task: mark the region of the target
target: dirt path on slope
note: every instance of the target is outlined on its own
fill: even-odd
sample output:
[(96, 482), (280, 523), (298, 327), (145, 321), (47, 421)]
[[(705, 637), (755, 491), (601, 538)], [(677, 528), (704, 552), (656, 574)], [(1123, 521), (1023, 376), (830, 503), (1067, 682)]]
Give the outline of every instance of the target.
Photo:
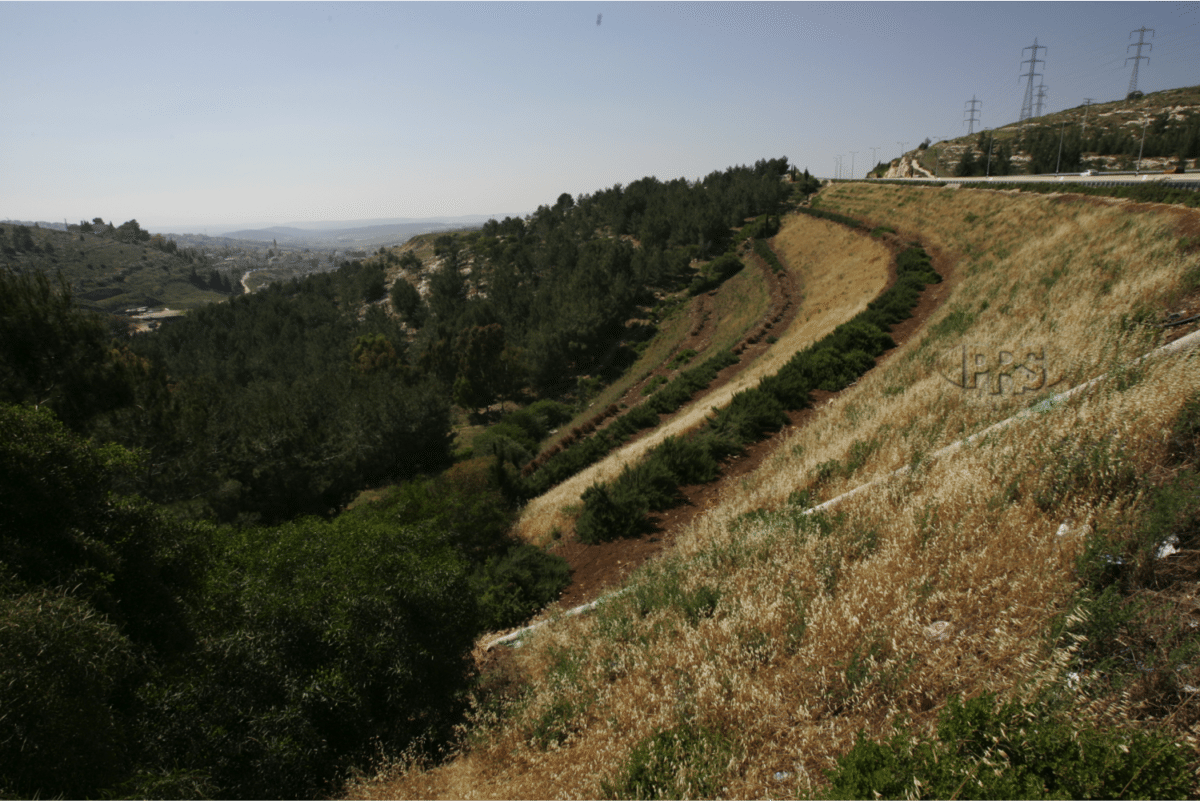
[[(570, 505), (578, 505), (582, 492), (594, 482), (612, 480), (626, 463), (635, 462), (667, 436), (685, 433), (701, 424), (714, 406), (725, 406), (736, 392), (755, 386), (761, 378), (776, 373), (796, 351), (808, 346), (864, 309), (893, 279), (892, 252), (899, 245), (875, 240), (838, 225), (801, 214), (786, 218), (773, 248), (791, 275), (799, 275), (804, 297), (803, 303), (793, 303), (774, 331), (779, 341), (769, 345), (759, 331), (760, 357), (731, 366), (715, 387), (648, 434), (614, 452), (605, 459), (527, 504), (518, 526), (523, 540), (546, 543), (555, 527), (562, 531), (562, 539), (553, 549), (572, 566), (572, 582), (559, 601), (562, 608), (593, 600), (673, 541), (675, 530), (688, 522), (720, 494), (727, 481), (739, 481), (771, 452), (779, 435), (748, 448), (744, 456), (730, 461), (722, 478), (709, 484), (683, 488), (686, 503), (654, 517), (658, 530), (640, 537), (589, 546), (575, 540), (571, 526)], [(792, 425), (800, 424), (811, 410), (791, 414)], [(773, 299), (768, 321), (779, 313)], [(818, 403), (829, 395), (818, 393)]]

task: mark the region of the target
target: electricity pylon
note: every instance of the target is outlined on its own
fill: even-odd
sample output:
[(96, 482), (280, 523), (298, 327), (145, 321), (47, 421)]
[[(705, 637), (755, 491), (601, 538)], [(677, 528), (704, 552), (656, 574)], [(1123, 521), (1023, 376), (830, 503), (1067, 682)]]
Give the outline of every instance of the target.
[(1135, 32), (1139, 34), (1139, 41), (1135, 44), (1131, 44), (1126, 48), (1137, 46), (1137, 51), (1136, 56), (1127, 58), (1126, 61), (1133, 60), (1135, 61), (1128, 90), (1127, 97), (1137, 91), (1138, 68), (1141, 59), (1145, 59), (1148, 63), (1150, 56), (1141, 56), (1141, 51), (1143, 46), (1149, 47), (1152, 51), (1152, 43), (1144, 43), (1144, 33), (1149, 31), (1154, 34), (1154, 29), (1149, 29), (1144, 27), (1130, 32), (1130, 37)]
[(1030, 63), (1030, 71), (1019, 77), (1028, 78), (1026, 90), (1019, 121), (1023, 122), (1033, 116), (1033, 105), (1034, 77), (1044, 77), (1036, 71), (1038, 61), (1044, 63), (1044, 59), (1037, 59), (1037, 53), (1038, 49), (1046, 50), (1046, 46), (1039, 46), (1036, 37), (1033, 45), (1022, 49), (1022, 53), (1026, 50), (1033, 50), (1032, 58), (1021, 62), (1023, 64)]
[(964, 122), (968, 124), (968, 135), (973, 134), (974, 124), (979, 122), (978, 116), (979, 111), (976, 107), (976, 105), (982, 106), (982, 102), (975, 99), (974, 94), (972, 98), (966, 105), (970, 108), (963, 111), (970, 116)]

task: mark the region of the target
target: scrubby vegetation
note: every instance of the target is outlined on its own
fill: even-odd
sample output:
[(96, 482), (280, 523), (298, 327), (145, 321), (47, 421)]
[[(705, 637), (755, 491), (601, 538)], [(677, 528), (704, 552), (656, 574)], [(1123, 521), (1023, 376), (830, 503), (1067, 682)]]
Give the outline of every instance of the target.
[[(1196, 792), (1194, 613), (1196, 355), (1186, 352), (1125, 366), (1160, 341), (1165, 310), (1174, 310), (1197, 254), (1179, 246), (1182, 213), (1059, 199), (859, 184), (828, 188), (820, 205), (875, 227), (918, 232), (951, 272), (942, 307), (906, 342), (786, 436), (756, 474), (723, 486), (722, 498), (676, 536), (674, 549), (646, 565), (588, 615), (569, 617), (531, 632), (510, 656), (515, 698), (476, 717), (460, 754), (443, 762), (411, 765), (354, 794), (398, 797), (613, 796), (989, 797), (1184, 796)], [(970, 391), (939, 374), (939, 358), (965, 341), (1004, 347), (1044, 339), (1057, 352), (1045, 386), (1016, 393), (998, 378)], [(671, 501), (670, 464), (635, 479), (600, 485), (611, 513), (637, 491), (648, 505)], [(1049, 396), (1103, 374), (1088, 390), (1051, 403)], [(1024, 415), (964, 445), (947, 447), (1018, 413)], [(883, 302), (864, 314), (891, 315), (901, 306)]]
[[(813, 390), (837, 391), (844, 388), (875, 365), (875, 359), (895, 344), (887, 332), (891, 326), (909, 317), (925, 285), (941, 281), (923, 250), (912, 246), (897, 257), (897, 282), (852, 321), (844, 324), (812, 346), (796, 354), (778, 373), (762, 380), (757, 387), (734, 395), (730, 403), (715, 413), (699, 433), (684, 446), (670, 439), (653, 449), (639, 465), (627, 468), (610, 486), (594, 485), (583, 494), (584, 508), (575, 528), (581, 540), (591, 543), (641, 534), (646, 525), (645, 513), (666, 509), (678, 502), (677, 486), (710, 481), (718, 475), (717, 461), (756, 441), (787, 423), (785, 411), (807, 408)], [(686, 458), (680, 455), (681, 448), (689, 449)]]
[[(528, 489), (514, 471), (575, 411), (576, 380), (592, 370), (621, 371), (608, 348), (621, 319), (654, 289), (685, 287), (692, 257), (719, 254), (745, 217), (775, 210), (789, 193), (782, 159), (713, 174), (702, 183), (646, 181), (542, 208), (529, 220), (493, 221), (477, 234), (437, 236), (428, 294), (387, 288), (386, 259), (358, 263), (199, 309), (160, 331), (130, 339), (76, 304), (65, 281), (52, 282), (39, 270), (0, 273), (0, 685), (0, 794), (303, 797), (330, 793), (349, 771), (401, 752), (432, 753), (450, 738), (476, 677), (469, 653), (479, 633), (516, 625), (557, 597), (570, 578), (564, 559), (509, 536), (516, 505)], [(451, 453), (452, 402), (471, 414), (498, 399), (521, 402), (480, 433), (458, 454)], [(708, 383), (729, 354), (683, 373), (650, 402), (664, 410)], [(612, 426), (625, 438), (659, 415), (649, 406)], [(103, 234), (132, 245), (147, 239), (133, 222)], [(190, 284), (230, 290), (228, 275), (196, 272)], [(387, 487), (345, 508), (360, 489), (381, 483)], [(22, 227), (13, 247), (29, 249), (36, 236)]]

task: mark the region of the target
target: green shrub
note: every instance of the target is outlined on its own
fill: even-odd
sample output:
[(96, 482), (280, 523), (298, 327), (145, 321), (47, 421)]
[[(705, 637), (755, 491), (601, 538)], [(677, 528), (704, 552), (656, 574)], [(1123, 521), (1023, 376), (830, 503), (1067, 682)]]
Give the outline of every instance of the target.
[(668, 380), (665, 375), (655, 375), (643, 388), (640, 393), (643, 395), (648, 395), (652, 394)]
[(987, 693), (964, 702), (953, 696), (940, 715), (936, 736), (912, 739), (899, 730), (886, 742), (873, 742), (860, 733), (855, 747), (837, 760), (837, 767), (828, 774), (830, 782), (825, 798), (1182, 798), (1194, 789), (1186, 750), (1163, 734), (1135, 729), (1097, 730), (1072, 718), (1069, 711), (1046, 702), (1025, 705), (1015, 702), (1000, 704)]
[(696, 351), (690, 348), (679, 351), (667, 364), (667, 369), (674, 370), (682, 366), (687, 363), (696, 356)]
[(652, 450), (648, 458), (662, 463), (679, 484), (698, 484), (714, 480), (720, 473), (720, 466), (717, 459), (708, 446), (709, 441), (701, 438), (685, 439), (672, 436), (664, 439), (662, 443)]
[(776, 273), (781, 273), (785, 271), (783, 266), (774, 252), (764, 240), (757, 238), (754, 242), (754, 249), (756, 254)]
[(565, 559), (529, 544), (520, 544), (512, 547), (501, 557), (491, 557), (472, 574), (470, 584), (478, 603), (480, 615), (479, 626), (485, 630), (495, 630), (518, 625), (539, 609), (557, 598), (570, 581), (570, 568)]
[(710, 420), (708, 426), (713, 432), (739, 443), (746, 444), (757, 441), (765, 432), (777, 430), (787, 422), (788, 418), (781, 404), (770, 394), (754, 389), (740, 392), (734, 395), (729, 405), (719, 410)]
[(702, 267), (700, 273), (693, 281), (688, 290), (690, 295), (698, 295), (715, 288), (734, 275), (742, 270), (744, 266), (740, 259), (732, 253), (726, 253)]
[(11, 597), (0, 593), (0, 721), (0, 796), (13, 797), (65, 796), (79, 798), (97, 795), (125, 776), (132, 747), (121, 697), (136, 674), (137, 661), (135, 645), (86, 603), (59, 592), (43, 590)]
[(733, 745), (724, 735), (713, 729), (690, 723), (683, 723), (639, 741), (618, 776), (602, 782), (600, 791), (609, 798), (657, 799), (705, 798), (719, 796), (723, 777), (733, 755)]
[(650, 508), (644, 497), (628, 491), (628, 487), (617, 480), (611, 486), (595, 483), (582, 494), (584, 510), (576, 522), (576, 534), (583, 543), (594, 544), (621, 538), (640, 535), (648, 526), (645, 516)]

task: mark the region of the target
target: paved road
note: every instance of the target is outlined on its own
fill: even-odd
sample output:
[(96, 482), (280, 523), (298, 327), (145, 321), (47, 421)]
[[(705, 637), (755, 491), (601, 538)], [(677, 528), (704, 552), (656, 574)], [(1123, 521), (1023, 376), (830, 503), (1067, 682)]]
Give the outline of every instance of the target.
[(1108, 172), (1090, 176), (1084, 176), (1078, 173), (1067, 174), (998, 176), (987, 177), (897, 178), (882, 180), (918, 183), (957, 184), (966, 183), (1060, 183), (1097, 186), (1101, 187), (1139, 185), (1150, 182), (1159, 183), (1168, 183), (1181, 189), (1200, 190), (1200, 171), (1181, 174), (1166, 174), (1159, 172)]

